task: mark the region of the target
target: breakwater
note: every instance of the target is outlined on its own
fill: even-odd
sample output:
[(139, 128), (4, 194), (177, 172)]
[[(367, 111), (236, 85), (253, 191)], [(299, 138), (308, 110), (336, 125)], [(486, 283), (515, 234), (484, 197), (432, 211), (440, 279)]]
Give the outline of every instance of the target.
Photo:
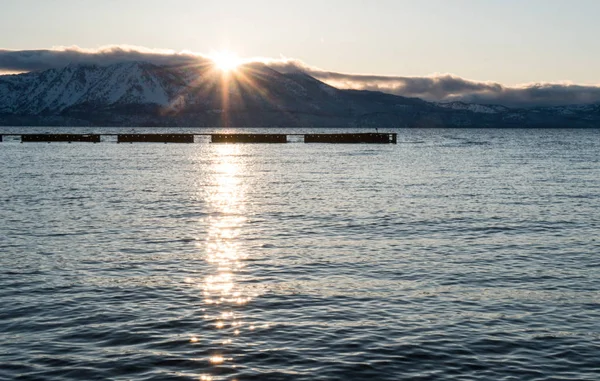
[(18, 137), (22, 143), (83, 142), (95, 143), (106, 142), (105, 137), (116, 137), (116, 143), (196, 143), (196, 136), (210, 136), (210, 143), (288, 143), (288, 136), (300, 137), (299, 142), (310, 143), (349, 144), (397, 144), (397, 133), (349, 133), (327, 134), (214, 134), (131, 134), (6, 134), (0, 135), (0, 142), (4, 141), (2, 136), (9, 136)]

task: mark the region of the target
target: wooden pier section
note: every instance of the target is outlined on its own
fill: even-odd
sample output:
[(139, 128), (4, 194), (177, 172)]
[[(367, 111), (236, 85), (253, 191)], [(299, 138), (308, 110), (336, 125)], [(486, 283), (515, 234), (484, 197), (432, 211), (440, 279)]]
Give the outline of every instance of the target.
[(119, 134), (117, 137), (117, 143), (194, 143), (194, 134)]
[[(102, 136), (111, 136), (114, 138), (103, 141), (108, 142), (113, 142), (116, 135), (116, 143), (195, 143), (195, 136), (211, 136), (211, 143), (288, 143), (288, 136), (302, 137), (304, 143), (351, 144), (397, 144), (397, 133), (347, 133), (325, 134), (301, 134), (297, 133), (283, 134), (257, 134), (235, 133), (156, 133), (144, 134), (140, 133), (120, 134), (111, 133), (101, 134), (38, 134), (16, 133), (5, 133), (0, 135), (0, 142), (4, 141), (2, 136), (18, 136), (22, 142), (83, 142), (98, 143), (102, 141)], [(296, 139), (291, 141), (301, 143), (302, 139)]]
[(100, 143), (100, 134), (22, 134), (21, 137), (21, 142), (69, 142), (67, 143), (75, 142), (79, 142)]
[(304, 138), (304, 143), (322, 143), (345, 144), (396, 144), (396, 134), (382, 133), (350, 133), (348, 134), (306, 134)]
[(214, 143), (287, 143), (287, 135), (283, 134), (211, 134), (211, 142)]

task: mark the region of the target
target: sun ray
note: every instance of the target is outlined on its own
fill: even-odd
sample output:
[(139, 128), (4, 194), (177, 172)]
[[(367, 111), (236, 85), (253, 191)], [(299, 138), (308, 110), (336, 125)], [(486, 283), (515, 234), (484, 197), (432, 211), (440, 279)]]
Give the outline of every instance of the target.
[(213, 61), (217, 68), (226, 73), (236, 70), (238, 66), (242, 63), (241, 59), (234, 53), (226, 50), (222, 51), (213, 53), (209, 56)]
[[(228, 53), (223, 56), (228, 58), (221, 61), (221, 54), (213, 54), (210, 61), (194, 65), (181, 66), (182, 84), (192, 73), (187, 70), (195, 71), (195, 76), (182, 92), (164, 113), (169, 114), (178, 114), (177, 102), (185, 103), (189, 100), (196, 103), (198, 98), (203, 100), (201, 112), (205, 112), (218, 118), (221, 125), (229, 127), (240, 122), (239, 118), (244, 118), (244, 114), (247, 110), (257, 106), (261, 107), (268, 104), (275, 110), (282, 113), (292, 120), (297, 119), (297, 115), (282, 104), (277, 94), (271, 93), (267, 84), (271, 75), (268, 68), (240, 60), (235, 54)], [(224, 69), (236, 67), (228, 71)], [(231, 57), (233, 61), (228, 61)]]

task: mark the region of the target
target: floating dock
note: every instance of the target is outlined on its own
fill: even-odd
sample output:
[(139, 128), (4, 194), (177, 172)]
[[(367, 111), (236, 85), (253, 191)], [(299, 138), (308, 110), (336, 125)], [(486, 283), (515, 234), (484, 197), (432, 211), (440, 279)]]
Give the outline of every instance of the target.
[(211, 142), (214, 143), (287, 143), (287, 135), (283, 134), (211, 134)]
[[(190, 133), (184, 133), (178, 134), (166, 133), (144, 134), (133, 133), (129, 134), (116, 134), (112, 133), (102, 134), (21, 134), (9, 133), (0, 135), (0, 142), (4, 141), (2, 136), (18, 136), (22, 142), (83, 142), (100, 143), (102, 135), (116, 137), (116, 143), (195, 143), (195, 136), (211, 136), (211, 143), (288, 143), (288, 136), (302, 137), (304, 143), (352, 144), (397, 144), (397, 133), (347, 133), (325, 134), (258, 134)], [(302, 139), (295, 139), (294, 142), (302, 142)]]
[(81, 142), (100, 143), (100, 135), (96, 134), (22, 134), (21, 137), (21, 142), (69, 142), (67, 143), (76, 142)]
[(194, 134), (119, 134), (117, 137), (117, 143), (194, 143)]

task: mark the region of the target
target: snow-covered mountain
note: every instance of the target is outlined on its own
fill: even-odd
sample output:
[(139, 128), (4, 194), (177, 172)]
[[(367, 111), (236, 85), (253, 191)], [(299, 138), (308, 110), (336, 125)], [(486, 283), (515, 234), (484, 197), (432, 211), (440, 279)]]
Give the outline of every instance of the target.
[[(80, 106), (92, 106), (99, 108), (139, 105), (156, 106), (166, 111), (192, 107), (200, 108), (204, 111), (220, 111), (223, 107), (223, 95), (232, 99), (227, 106), (238, 109), (237, 98), (243, 96), (245, 101), (256, 103), (269, 94), (276, 93), (279, 97), (269, 101), (276, 104), (281, 98), (292, 97), (300, 100), (309, 96), (309, 89), (301, 83), (319, 86), (325, 92), (330, 95), (335, 95), (335, 89), (307, 76), (290, 75), (286, 76), (268, 68), (264, 65), (249, 65), (238, 75), (231, 74), (224, 78), (222, 74), (213, 68), (201, 67), (165, 67), (143, 62), (128, 62), (103, 67), (92, 65), (70, 65), (62, 69), (16, 75), (0, 76), (0, 113), (28, 115), (59, 114)], [(315, 103), (312, 108), (318, 109), (319, 105)]]
[(600, 127), (600, 105), (516, 109), (495, 105), (470, 104), (462, 102), (434, 103), (377, 92), (337, 89), (301, 72), (281, 73), (259, 63), (246, 65), (227, 75), (212, 67), (159, 66), (145, 62), (126, 62), (107, 66), (71, 65), (64, 68), (16, 75), (0, 76), (0, 125), (93, 125), (116, 126), (160, 125), (167, 126), (313, 126), (336, 127)]
[(165, 106), (169, 104), (170, 99), (177, 90), (170, 82), (159, 76), (151, 65), (137, 62), (130, 62), (103, 67), (93, 66), (79, 66), (71, 65), (59, 70), (54, 69), (38, 73), (32, 73), (0, 77), (0, 112), (34, 114), (60, 112), (70, 107), (80, 104), (102, 104), (106, 105), (125, 104), (156, 104)]

